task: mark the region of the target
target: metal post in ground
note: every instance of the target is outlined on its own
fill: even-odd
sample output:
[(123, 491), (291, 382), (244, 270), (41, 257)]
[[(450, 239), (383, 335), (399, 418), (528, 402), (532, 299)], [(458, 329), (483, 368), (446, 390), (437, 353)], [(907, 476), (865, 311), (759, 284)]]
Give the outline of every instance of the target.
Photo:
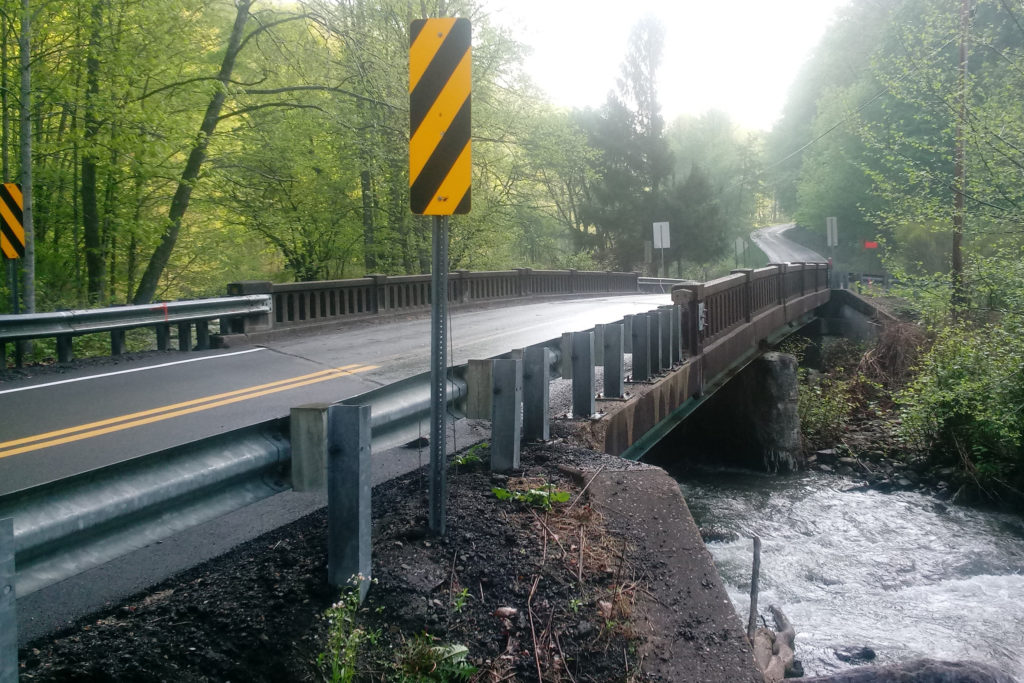
[(559, 365), (561, 378), (568, 380), (572, 379), (572, 333), (568, 332), (561, 335), (560, 348), (560, 360)]
[(661, 306), (658, 311), (659, 324), (661, 336), (660, 349), (660, 364), (663, 369), (667, 369), (671, 368), (673, 362), (672, 355), (672, 344), (673, 340), (672, 327), (672, 306)]
[(446, 444), (447, 386), (447, 319), (448, 265), (448, 216), (433, 216), (431, 307), (431, 399), (429, 443), (430, 451), (430, 479), (429, 530), (439, 536), (444, 536), (446, 532), (447, 480)]
[(664, 368), (661, 361), (661, 318), (658, 310), (650, 311), (646, 314), (650, 327), (648, 339), (649, 343), (649, 357), (651, 373), (656, 374), (660, 373)]
[(606, 398), (621, 398), (624, 393), (624, 355), (623, 351), (624, 333), (622, 324), (616, 323), (605, 326), (603, 338), (603, 393)]
[(683, 351), (681, 331), (682, 331), (682, 308), (678, 305), (672, 305), (672, 360), (674, 364), (683, 361)]
[(604, 336), (606, 325), (602, 324), (595, 324), (593, 331), (593, 363), (595, 367), (604, 364), (604, 359), (603, 353), (604, 345)]
[(624, 344), (623, 349), (624, 353), (629, 354), (633, 353), (632, 330), (634, 315), (628, 314), (623, 316), (622, 324), (623, 326), (623, 334)]
[(587, 418), (595, 413), (595, 374), (593, 360), (594, 339), (592, 330), (584, 332), (574, 332), (572, 336), (572, 357), (573, 377), (572, 382), (573, 416), (577, 418)]
[(17, 683), (18, 675), (16, 599), (15, 588), (15, 552), (13, 518), (0, 519), (0, 683)]
[(522, 361), (515, 359), (498, 359), (493, 361), (492, 432), (491, 455), (491, 470), (497, 472), (509, 472), (519, 469), (520, 459), (520, 438), (522, 423), (523, 374)]
[(327, 480), (328, 516), (328, 583), (335, 587), (346, 586), (355, 575), (363, 578), (359, 584), (360, 601), (365, 598), (371, 573), (371, 491), (372, 483), (371, 434), (371, 407), (367, 405), (350, 405), (336, 404), (328, 409), (328, 457)]
[(547, 441), (550, 437), (550, 414), (549, 388), (551, 372), (552, 352), (544, 346), (533, 346), (525, 348), (523, 370), (523, 438), (528, 441)]
[(649, 379), (651, 373), (650, 356), (650, 345), (649, 341), (650, 331), (649, 317), (645, 314), (633, 315), (632, 326), (632, 377), (635, 382), (645, 381)]

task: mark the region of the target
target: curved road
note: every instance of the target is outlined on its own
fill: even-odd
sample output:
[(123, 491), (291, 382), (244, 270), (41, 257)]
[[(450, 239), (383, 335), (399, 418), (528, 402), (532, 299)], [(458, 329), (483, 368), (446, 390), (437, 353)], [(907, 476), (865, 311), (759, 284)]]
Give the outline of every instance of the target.
[[(167, 352), (96, 368), (79, 368), (0, 383), (0, 495), (287, 414), (292, 406), (318, 402), (333, 402), (429, 370), (430, 316), (410, 317), (347, 325), (327, 334), (292, 337), (264, 345), (194, 353)], [(572, 300), (554, 300), (453, 313), (449, 334), (452, 345), (449, 362), (456, 365), (472, 358), (485, 358), (604, 323), (670, 303), (668, 295), (637, 294)]]
[(764, 252), (772, 263), (799, 262), (825, 262), (829, 259), (808, 248), (784, 237), (783, 233), (795, 227), (795, 222), (770, 226), (751, 232), (750, 236), (752, 241)]

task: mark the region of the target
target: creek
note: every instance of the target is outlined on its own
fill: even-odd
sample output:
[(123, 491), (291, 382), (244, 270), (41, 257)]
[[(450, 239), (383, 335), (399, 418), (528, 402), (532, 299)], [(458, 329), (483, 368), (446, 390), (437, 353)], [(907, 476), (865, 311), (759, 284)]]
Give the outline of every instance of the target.
[(855, 665), (841, 661), (835, 653), (867, 646), (876, 652), (876, 664), (926, 657), (950, 660), (972, 660), (992, 664), (1024, 681), (1024, 519), (950, 505), (915, 492), (884, 493), (854, 489), (849, 479), (813, 472), (781, 476), (731, 470), (676, 473), (676, 477), (697, 524), (735, 531), (740, 540), (707, 543), (744, 626), (748, 612), (753, 533), (762, 538), (759, 608), (771, 623), (768, 604), (780, 606), (796, 627), (796, 654), (807, 675), (824, 675)]

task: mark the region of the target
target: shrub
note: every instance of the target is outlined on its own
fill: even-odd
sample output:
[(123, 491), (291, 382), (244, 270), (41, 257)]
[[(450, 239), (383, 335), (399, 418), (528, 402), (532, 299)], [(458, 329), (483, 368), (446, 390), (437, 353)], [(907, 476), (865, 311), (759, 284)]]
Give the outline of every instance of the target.
[(917, 376), (898, 396), (902, 418), (901, 433), (912, 443), (941, 460), (952, 460), (977, 477), (980, 483), (1019, 480), (1022, 474), (1022, 434), (1024, 430), (1024, 343), (1019, 326), (1008, 320), (1002, 323), (971, 328), (964, 325), (952, 325), (939, 332), (931, 349), (922, 358), (917, 368)]

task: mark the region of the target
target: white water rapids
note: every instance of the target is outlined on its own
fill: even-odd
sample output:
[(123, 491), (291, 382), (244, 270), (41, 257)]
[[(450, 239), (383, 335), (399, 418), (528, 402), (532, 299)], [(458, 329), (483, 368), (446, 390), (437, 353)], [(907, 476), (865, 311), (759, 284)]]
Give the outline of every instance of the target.
[(976, 660), (994, 665), (1024, 681), (1024, 519), (944, 504), (914, 492), (887, 494), (871, 491), (843, 491), (852, 484), (843, 478), (810, 473), (782, 477), (731, 471), (680, 476), (681, 488), (698, 524), (722, 527), (740, 533), (742, 540), (707, 544), (745, 626), (748, 607), (753, 533), (762, 538), (759, 608), (769, 621), (768, 604), (779, 605), (796, 627), (796, 657), (802, 661), (807, 675), (824, 674), (851, 666), (837, 659), (834, 651), (868, 646), (877, 652), (876, 664), (925, 657), (952, 660)]

